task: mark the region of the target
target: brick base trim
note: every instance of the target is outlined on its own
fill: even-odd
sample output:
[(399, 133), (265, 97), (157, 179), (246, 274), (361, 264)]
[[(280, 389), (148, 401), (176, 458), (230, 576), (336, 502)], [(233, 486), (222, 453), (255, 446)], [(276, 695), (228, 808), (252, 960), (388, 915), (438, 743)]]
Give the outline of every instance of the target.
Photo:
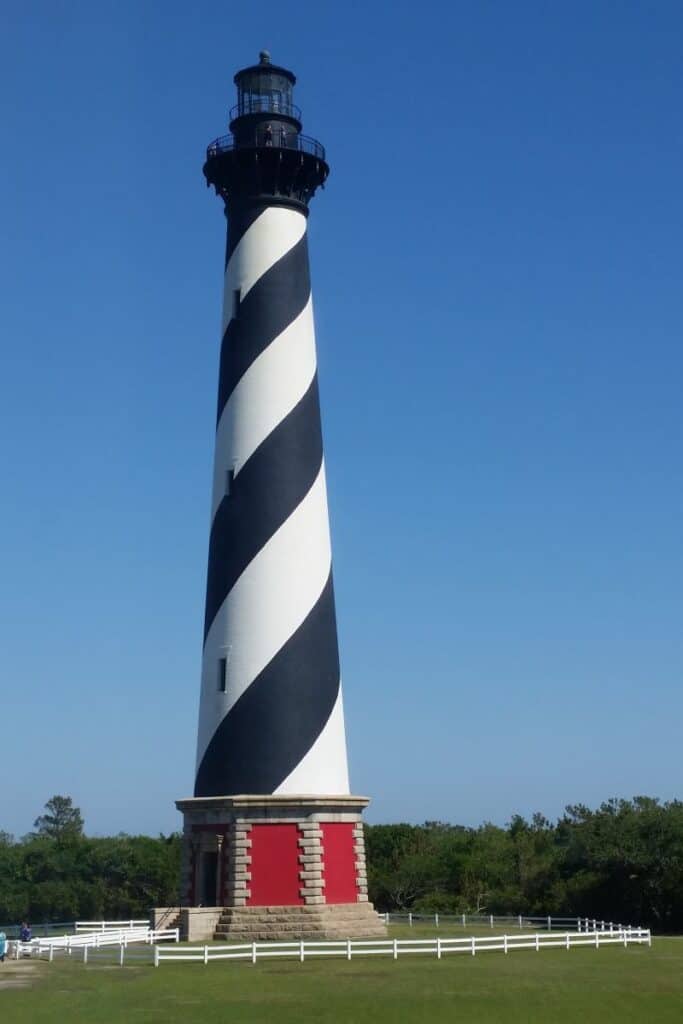
[(386, 938), (387, 930), (384, 921), (374, 910), (370, 902), (363, 903), (294, 907), (262, 907), (228, 908), (224, 909), (213, 933), (204, 935), (203, 940), (215, 939), (219, 941), (282, 941), (304, 939), (330, 940), (352, 938)]

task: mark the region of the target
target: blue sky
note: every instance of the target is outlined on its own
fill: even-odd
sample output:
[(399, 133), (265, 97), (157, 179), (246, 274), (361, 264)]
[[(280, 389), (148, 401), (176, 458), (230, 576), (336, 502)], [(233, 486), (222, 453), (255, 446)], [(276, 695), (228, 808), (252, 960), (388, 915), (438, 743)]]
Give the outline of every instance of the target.
[(224, 240), (221, 204), (202, 184), (205, 144), (225, 130), (234, 70), (252, 62), (263, 47), (296, 72), (305, 131), (326, 143), (332, 170), (328, 186), (312, 203), (310, 238), (350, 762), (353, 790), (373, 796), (369, 821), (442, 819), (471, 824), (539, 810), (553, 817), (569, 802), (596, 803), (611, 795), (681, 796), (683, 431), (681, 427), (683, 159), (680, 125), (683, 11), (678, 3), (386, 3), (217, 5), (201, 3), (8, 3), (4, 9), (0, 70), (5, 158), (2, 162), (1, 338), (0, 677), (2, 696), (0, 827), (22, 835), (53, 792), (73, 795), (91, 832), (170, 831), (181, 823), (172, 801), (191, 794), (198, 700)]

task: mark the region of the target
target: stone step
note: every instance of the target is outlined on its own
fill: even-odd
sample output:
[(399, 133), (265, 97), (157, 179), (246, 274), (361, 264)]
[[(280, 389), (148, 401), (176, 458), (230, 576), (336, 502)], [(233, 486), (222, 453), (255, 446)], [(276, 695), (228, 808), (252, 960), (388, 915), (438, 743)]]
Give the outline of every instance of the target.
[(325, 929), (331, 929), (337, 931), (341, 929), (351, 930), (360, 929), (364, 930), (373, 929), (385, 931), (384, 925), (373, 922), (345, 921), (335, 922), (325, 921), (294, 924), (287, 924), (259, 921), (246, 925), (240, 922), (228, 923), (219, 923), (216, 927), (216, 932), (241, 932), (245, 933), (257, 929), (272, 929), (287, 932), (296, 932)]
[(279, 907), (263, 907), (257, 906), (237, 907), (227, 906), (222, 911), (222, 915), (238, 915), (242, 918), (259, 918), (264, 915), (268, 918), (304, 918), (304, 916), (317, 916), (324, 914), (339, 916), (343, 914), (357, 916), (362, 913), (373, 917), (377, 915), (371, 903), (319, 903), (313, 906)]
[(348, 938), (378, 938), (386, 936), (386, 926), (369, 902), (358, 903), (300, 906), (287, 906), (236, 908), (232, 907), (224, 908), (215, 928), (214, 936), (217, 940), (227, 942), (275, 941), (322, 940), (344, 940)]
[(325, 927), (326, 926), (335, 927), (364, 926), (378, 926), (384, 927), (383, 923), (374, 920), (370, 918), (342, 918), (338, 919), (328, 918), (308, 919), (304, 921), (292, 921), (272, 919), (261, 919), (245, 922), (238, 919), (219, 921), (216, 926), (222, 928), (240, 928), (247, 929), (253, 927), (276, 927), (286, 929), (296, 928), (300, 929)]
[(293, 934), (268, 930), (263, 932), (253, 931), (247, 934), (223, 933), (215, 933), (214, 940), (228, 944), (237, 944), (253, 942), (297, 942), (301, 940), (306, 941), (336, 941), (343, 942), (349, 939), (355, 940), (374, 939), (386, 939), (386, 933), (381, 931), (377, 932), (364, 931), (351, 935), (347, 932), (330, 932), (316, 931)]
[(238, 919), (219, 921), (216, 927), (216, 931), (248, 931), (257, 928), (270, 928), (288, 931), (294, 931), (308, 930), (312, 928), (333, 928), (337, 930), (341, 928), (375, 928), (385, 930), (385, 926), (381, 923), (370, 919), (347, 918), (339, 919), (323, 918), (297, 922), (288, 920), (261, 919), (245, 922)]

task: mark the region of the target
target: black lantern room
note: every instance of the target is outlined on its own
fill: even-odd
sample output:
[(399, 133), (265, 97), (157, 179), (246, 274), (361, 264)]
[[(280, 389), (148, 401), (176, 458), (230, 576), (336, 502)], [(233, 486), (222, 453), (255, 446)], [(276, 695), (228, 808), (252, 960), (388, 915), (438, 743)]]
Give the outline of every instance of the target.
[(261, 51), (258, 64), (243, 69), (235, 75), (238, 102), (230, 111), (230, 135), (217, 139), (208, 146), (204, 171), (207, 181), (227, 202), (234, 197), (262, 199), (270, 198), (291, 205), (306, 207), (317, 187), (323, 185), (329, 171), (324, 148), (318, 141), (302, 134), (301, 110), (293, 103), (293, 88), (296, 82), (296, 76), (287, 69), (272, 64), (267, 51)]

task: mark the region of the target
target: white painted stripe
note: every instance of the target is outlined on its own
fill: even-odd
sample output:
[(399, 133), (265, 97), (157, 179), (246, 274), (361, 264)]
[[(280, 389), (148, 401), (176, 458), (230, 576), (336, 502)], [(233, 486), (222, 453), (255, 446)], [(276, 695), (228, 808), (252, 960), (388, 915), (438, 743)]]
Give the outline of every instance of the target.
[(316, 370), (316, 356), (312, 304), (310, 299), (303, 311), (254, 361), (237, 384), (224, 408), (217, 428), (215, 454), (211, 522), (226, 492), (227, 471), (232, 469), (236, 475), (256, 449), (299, 402), (310, 385)]
[(302, 213), (282, 207), (267, 207), (247, 229), (232, 253), (225, 271), (222, 334), (225, 330), (232, 315), (233, 303), (233, 293), (239, 289), (241, 302), (263, 274), (297, 244), (306, 232), (306, 218)]
[(275, 790), (275, 794), (318, 794), (322, 793), (332, 795), (346, 794), (350, 793), (347, 763), (345, 731), (341, 686), (333, 709), (327, 722), (312, 747), (292, 772)]
[[(197, 768), (216, 729), (229, 710), (302, 623), (320, 596), (329, 576), (331, 558), (324, 462), (316, 480), (307, 494), (285, 522), (273, 535), (241, 574), (215, 616), (206, 639), (202, 669)], [(226, 693), (218, 692), (218, 662), (221, 657), (228, 657)]]

